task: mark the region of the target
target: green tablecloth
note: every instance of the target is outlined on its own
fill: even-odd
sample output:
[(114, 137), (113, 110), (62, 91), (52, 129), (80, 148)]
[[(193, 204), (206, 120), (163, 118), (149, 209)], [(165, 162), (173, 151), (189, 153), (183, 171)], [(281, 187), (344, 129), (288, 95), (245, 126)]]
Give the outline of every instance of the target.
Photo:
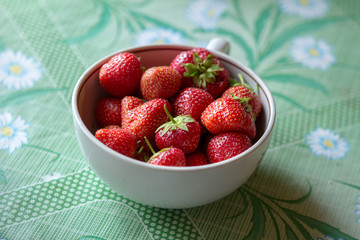
[[(32, 1), (2, 0), (0, 6), (0, 239), (256, 239), (360, 239), (360, 61), (360, 1), (312, 0), (223, 1), (219, 0), (167, 1), (64, 0), (60, 1), (36, 0)], [(231, 45), (230, 55), (253, 69), (267, 84), (275, 97), (277, 109), (277, 119), (272, 142), (262, 163), (245, 185), (223, 199), (205, 206), (189, 209), (171, 210), (154, 208), (137, 203), (114, 192), (99, 179), (88, 166), (81, 152), (74, 134), (70, 102), (74, 84), (83, 72), (97, 60), (115, 51), (132, 46), (164, 42), (206, 47), (207, 41), (216, 35), (227, 39)]]

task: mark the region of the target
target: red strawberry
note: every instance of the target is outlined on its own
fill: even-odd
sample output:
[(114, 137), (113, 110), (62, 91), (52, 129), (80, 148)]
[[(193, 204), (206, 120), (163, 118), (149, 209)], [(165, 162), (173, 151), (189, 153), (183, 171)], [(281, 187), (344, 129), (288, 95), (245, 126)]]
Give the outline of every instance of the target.
[(121, 99), (109, 97), (105, 97), (105, 98), (100, 99), (96, 106), (96, 116), (100, 127), (105, 127), (109, 125), (116, 125), (120, 126), (121, 124)]
[(175, 147), (165, 148), (157, 152), (152, 148), (152, 146), (147, 138), (145, 136), (145, 141), (153, 155), (151, 157), (148, 162), (149, 164), (167, 166), (186, 166), (186, 158), (184, 152), (179, 149)]
[(250, 141), (249, 137), (241, 133), (233, 132), (227, 132), (229, 133), (224, 133), (216, 135), (209, 141), (207, 148), (207, 155), (210, 163), (214, 163), (226, 160), (239, 154), (243, 152), (252, 146), (251, 139)]
[(170, 166), (177, 166), (181, 167), (182, 166), (186, 166), (186, 158), (184, 154), (180, 149), (173, 147), (169, 148), (166, 148), (161, 150), (156, 154), (151, 157), (148, 163), (151, 164), (155, 165)]
[[(155, 132), (159, 126), (169, 120), (168, 116), (164, 110), (164, 104), (171, 112), (171, 105), (167, 100), (163, 99), (154, 99), (147, 102), (141, 104), (134, 108), (125, 111), (122, 117), (122, 128), (126, 129), (135, 134), (138, 141), (143, 141), (144, 137), (146, 137), (151, 140), (154, 141)], [(136, 102), (135, 106), (140, 103), (135, 97), (131, 97)], [(130, 98), (124, 98), (123, 101), (125, 101)]]
[(187, 156), (186, 157), (186, 165), (189, 166), (199, 166), (209, 164), (208, 160), (206, 156), (206, 155), (199, 151), (197, 151)]
[(202, 113), (209, 104), (214, 100), (212, 96), (207, 92), (201, 89), (197, 88), (185, 88), (178, 94), (173, 102), (174, 115), (176, 116), (183, 115), (189, 115), (197, 121), (200, 122), (200, 118)]
[(179, 71), (183, 78), (182, 88), (192, 87), (196, 87), (204, 89), (208, 92), (215, 98), (219, 97), (228, 87), (229, 83), (229, 74), (227, 70), (223, 68), (220, 62), (217, 57), (212, 55), (211, 52), (206, 49), (202, 48), (196, 48), (189, 51), (185, 51), (181, 53), (175, 57), (171, 64), (172, 67)]
[(200, 128), (200, 124), (188, 115), (181, 115), (174, 118), (172, 117), (165, 107), (165, 111), (170, 119), (170, 121), (160, 126), (157, 130), (155, 136), (156, 145), (157, 145), (159, 149), (174, 147), (178, 148), (186, 154), (193, 152), (198, 146), (200, 139), (201, 132)]
[(144, 102), (143, 100), (134, 96), (127, 96), (123, 98), (121, 102), (121, 114), (122, 118), (127, 118), (125, 119), (131, 118), (127, 116), (127, 115), (131, 114), (129, 115), (133, 114), (133, 111), (129, 111), (143, 104)]
[(121, 127), (117, 125), (109, 125), (103, 128), (107, 129), (121, 129)]
[(216, 134), (233, 131), (241, 132), (249, 136), (250, 140), (254, 138), (256, 134), (256, 129), (254, 120), (253, 116), (251, 112), (247, 106), (247, 99), (231, 98), (219, 98), (210, 104), (203, 112), (201, 118), (201, 122), (211, 133)]
[(262, 107), (261, 102), (259, 97), (248, 84), (245, 83), (243, 78), (240, 73), (239, 75), (238, 75), (241, 81), (241, 83), (238, 82), (234, 80), (231, 87), (224, 92), (222, 96), (223, 97), (231, 97), (236, 96), (242, 98), (251, 98), (248, 102), (251, 108), (255, 118), (257, 118), (260, 114), (262, 110)]
[(127, 156), (133, 158), (136, 156), (137, 148), (137, 140), (134, 134), (128, 131), (123, 129), (119, 129), (115, 128), (111, 129), (102, 128), (98, 130), (97, 130), (95, 134), (95, 137), (104, 144), (117, 152)]
[(178, 71), (177, 71), (171, 67), (167, 66), (162, 66), (158, 67), (153, 67), (146, 70), (142, 76), (140, 84), (142, 96), (147, 100), (155, 99), (158, 98), (169, 99), (176, 94), (179, 90), (182, 82), (182, 78)]
[(193, 63), (193, 52), (191, 51), (184, 51), (180, 53), (173, 59), (173, 60), (170, 65), (172, 67), (177, 70), (182, 77), (183, 77), (185, 72), (186, 72), (185, 66), (183, 64), (189, 63)]
[(111, 58), (111, 59), (100, 68), (99, 78), (100, 84), (107, 92), (113, 95), (121, 98), (128, 95), (132, 95), (136, 90), (139, 86), (142, 73), (141, 64), (138, 58), (134, 54), (128, 53), (119, 53)]

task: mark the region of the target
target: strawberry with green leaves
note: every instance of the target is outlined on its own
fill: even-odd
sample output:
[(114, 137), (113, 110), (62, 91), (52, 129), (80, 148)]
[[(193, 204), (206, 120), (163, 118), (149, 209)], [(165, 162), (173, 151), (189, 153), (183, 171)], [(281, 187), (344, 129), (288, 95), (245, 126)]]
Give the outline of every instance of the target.
[(235, 131), (243, 133), (247, 135), (251, 139), (255, 138), (256, 132), (256, 128), (254, 118), (251, 109), (247, 103), (249, 99), (245, 99), (236, 97), (230, 98), (220, 98), (212, 102), (203, 112), (201, 116), (201, 123), (207, 128), (210, 133), (217, 134), (227, 132)]
[(140, 85), (142, 96), (147, 100), (155, 99), (158, 98), (169, 99), (175, 95), (179, 90), (181, 86), (182, 82), (182, 78), (178, 71), (173, 68), (169, 66), (160, 66), (158, 67), (154, 67), (147, 69), (144, 73), (141, 78)]
[(220, 162), (235, 156), (243, 152), (252, 146), (251, 141), (249, 137), (241, 133), (235, 132), (229, 132), (225, 133), (219, 134), (211, 138), (207, 146), (207, 155), (210, 163)]
[(241, 74), (237, 74), (240, 80), (240, 82), (238, 82), (234, 80), (231, 81), (231, 87), (226, 90), (223, 94), (222, 97), (231, 97), (235, 96), (241, 98), (249, 98), (248, 104), (249, 104), (251, 108), (255, 118), (257, 118), (260, 114), (262, 110), (262, 105), (259, 97), (254, 91), (251, 87), (250, 85), (246, 84)]
[(200, 124), (196, 121), (189, 115), (181, 115), (174, 118), (172, 117), (164, 105), (164, 109), (171, 121), (165, 123), (158, 128), (155, 134), (155, 138), (156, 144), (159, 149), (174, 147), (181, 149), (186, 155), (194, 151), (198, 146), (200, 139), (201, 132)]
[(189, 51), (182, 52), (175, 57), (171, 63), (170, 66), (176, 69), (183, 77), (182, 84), (182, 88), (193, 87), (197, 87), (205, 90), (211, 94), (215, 98), (220, 97), (223, 92), (228, 88), (229, 84), (229, 74), (227, 70), (223, 68), (218, 58), (212, 55), (211, 52), (206, 49), (202, 48), (196, 48)]
[(148, 164), (164, 166), (186, 167), (186, 159), (185, 155), (181, 149), (174, 147), (164, 148), (157, 152), (155, 152), (147, 138), (145, 138), (145, 140), (153, 155), (152, 155), (148, 161)]
[(101, 127), (105, 127), (111, 125), (116, 125), (121, 126), (121, 99), (116, 98), (112, 97), (104, 97), (99, 100), (96, 106), (96, 117), (100, 126)]
[(98, 140), (107, 146), (115, 151), (131, 158), (135, 158), (137, 151), (137, 140), (134, 134), (124, 129), (119, 128), (121, 127), (115, 126), (117, 127), (113, 127), (101, 128), (96, 131), (95, 136)]
[(140, 85), (140, 81), (142, 74), (141, 64), (138, 58), (133, 54), (125, 52), (126, 53), (120, 53), (114, 56), (100, 68), (99, 77), (100, 85), (109, 93), (117, 97), (121, 98), (128, 95), (132, 95)]

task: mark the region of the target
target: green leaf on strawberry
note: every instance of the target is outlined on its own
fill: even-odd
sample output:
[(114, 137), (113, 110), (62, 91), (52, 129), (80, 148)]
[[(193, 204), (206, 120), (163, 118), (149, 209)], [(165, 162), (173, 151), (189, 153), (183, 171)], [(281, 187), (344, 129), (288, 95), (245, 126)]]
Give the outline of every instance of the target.
[(163, 124), (155, 131), (157, 132), (162, 129), (163, 129), (161, 135), (162, 136), (167, 132), (170, 130), (175, 130), (179, 128), (185, 131), (188, 131), (188, 126), (187, 128), (186, 123), (190, 123), (196, 121), (189, 115), (181, 115), (174, 118), (172, 117), (167, 108), (165, 104), (164, 107), (164, 109), (168, 117), (169, 117), (170, 121)]
[(193, 59), (194, 63), (187, 63), (183, 64), (186, 70), (184, 74), (185, 77), (189, 77), (193, 78), (193, 80), (196, 86), (206, 88), (207, 83), (209, 83), (213, 84), (216, 80), (216, 75), (217, 77), (219, 71), (223, 71), (223, 67), (222, 69), (218, 64), (213, 64), (213, 57), (210, 53), (203, 62), (201, 58), (195, 51), (193, 54)]

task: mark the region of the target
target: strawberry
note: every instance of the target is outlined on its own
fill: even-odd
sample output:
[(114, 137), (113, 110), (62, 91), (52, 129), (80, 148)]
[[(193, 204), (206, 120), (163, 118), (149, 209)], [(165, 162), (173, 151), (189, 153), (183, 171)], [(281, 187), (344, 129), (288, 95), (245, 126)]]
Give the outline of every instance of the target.
[(172, 67), (179, 71), (183, 78), (182, 88), (192, 87), (196, 87), (201, 88), (205, 90), (211, 94), (214, 98), (218, 98), (229, 86), (229, 74), (227, 70), (223, 68), (220, 62), (217, 57), (212, 55), (211, 52), (206, 49), (202, 48), (195, 48), (190, 51), (186, 51), (182, 52), (175, 57), (171, 63)]
[(198, 151), (191, 153), (192, 154), (186, 156), (186, 166), (199, 166), (209, 164), (207, 157), (207, 156), (200, 151)]
[(117, 125), (109, 125), (103, 128), (107, 129), (121, 129), (121, 127)]
[(212, 96), (207, 92), (201, 89), (197, 88), (185, 88), (177, 95), (173, 102), (174, 115), (176, 116), (183, 115), (189, 115), (197, 121), (200, 122), (200, 118), (202, 113), (209, 104), (214, 100)]
[(133, 111), (129, 111), (143, 104), (144, 102), (143, 100), (134, 96), (127, 96), (123, 98), (121, 102), (121, 114), (122, 118), (126, 118), (126, 119), (130, 118), (126, 115), (133, 114)]
[(140, 86), (142, 95), (146, 100), (149, 100), (158, 98), (169, 99), (175, 95), (179, 90), (182, 82), (182, 78), (178, 71), (173, 68), (169, 66), (162, 66), (158, 67), (153, 67), (146, 70), (143, 75), (140, 82)]
[(238, 75), (238, 76), (241, 82), (241, 83), (238, 82), (234, 80), (233, 81), (231, 85), (232, 87), (228, 88), (223, 94), (222, 97), (231, 97), (236, 96), (242, 98), (249, 98), (248, 104), (249, 104), (251, 108), (255, 118), (257, 118), (260, 114), (262, 110), (262, 107), (261, 102), (259, 97), (254, 91), (251, 87), (251, 86), (245, 83), (243, 78), (241, 74)]
[(241, 132), (249, 136), (250, 140), (254, 138), (256, 134), (256, 129), (254, 119), (251, 111), (248, 107), (247, 103), (248, 99), (242, 99), (236, 97), (232, 98), (220, 98), (211, 103), (203, 112), (201, 116), (201, 123), (207, 128), (210, 133), (216, 134), (233, 131)]
[(139, 86), (142, 73), (141, 64), (138, 58), (134, 54), (128, 53), (119, 53), (113, 57), (100, 68), (99, 77), (100, 85), (109, 93), (120, 98), (128, 95), (132, 95), (136, 90)]
[(157, 152), (155, 152), (147, 138), (145, 136), (145, 140), (148, 146), (153, 154), (150, 158), (148, 162), (148, 163), (153, 165), (172, 166), (186, 166), (186, 159), (185, 155), (182, 150), (179, 149), (175, 147), (165, 148)]
[(96, 131), (95, 136), (96, 138), (108, 147), (116, 151), (117, 152), (127, 156), (133, 158), (136, 156), (137, 148), (137, 140), (134, 134), (126, 130), (118, 128), (114, 128), (110, 129), (106, 128), (101, 128)]
[[(155, 132), (159, 126), (169, 120), (168, 116), (164, 110), (164, 104), (171, 112), (171, 105), (167, 100), (163, 99), (154, 99), (144, 103), (140, 103), (141, 100), (134, 97), (130, 97), (133, 101), (132, 103), (136, 102), (135, 105), (137, 107), (125, 109), (122, 116), (122, 128), (126, 129), (135, 134), (138, 141), (143, 141), (144, 137), (146, 137), (151, 140), (154, 141)], [(130, 98), (124, 97), (123, 102), (125, 103)], [(129, 101), (127, 106), (131, 105)], [(123, 106), (126, 106), (124, 103)]]
[(200, 139), (201, 132), (200, 128), (200, 124), (188, 115), (181, 115), (173, 118), (164, 106), (164, 109), (171, 121), (165, 123), (158, 128), (155, 134), (155, 138), (156, 144), (160, 149), (172, 147), (178, 148), (184, 152), (184, 154), (188, 154), (194, 151), (198, 146)]
[(210, 163), (214, 163), (226, 160), (239, 154), (243, 152), (252, 146), (251, 139), (250, 141), (249, 137), (241, 133), (235, 132), (229, 132), (216, 135), (209, 141), (207, 148), (207, 155)]
[(186, 166), (186, 158), (183, 152), (179, 149), (174, 147), (169, 147), (171, 148), (166, 148), (161, 150), (156, 154), (152, 156), (148, 162), (149, 164), (167, 166), (176, 166), (180, 167), (182, 166)]
[(116, 125), (121, 126), (121, 99), (110, 97), (104, 97), (99, 100), (96, 106), (96, 117), (100, 126), (101, 127), (105, 127), (109, 125)]

